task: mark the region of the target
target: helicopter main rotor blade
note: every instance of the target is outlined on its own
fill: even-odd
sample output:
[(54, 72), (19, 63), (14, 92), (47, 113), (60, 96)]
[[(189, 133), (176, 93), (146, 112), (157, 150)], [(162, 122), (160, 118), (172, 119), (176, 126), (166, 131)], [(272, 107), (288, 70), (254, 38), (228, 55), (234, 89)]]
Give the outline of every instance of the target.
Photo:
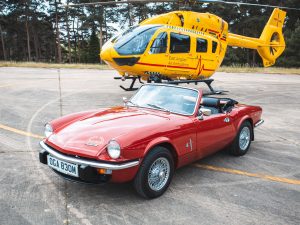
[(197, 0), (198, 2), (203, 3), (218, 3), (234, 5), (242, 5), (255, 6), (262, 7), (277, 8), (293, 10), (300, 10), (300, 8), (289, 7), (281, 6), (270, 5), (262, 4), (252, 3), (236, 2), (220, 0)]
[[(122, 4), (140, 4), (169, 2), (176, 2), (176, 0), (154, 0), (150, 1), (136, 0), (128, 0), (126, 1), (115, 1), (99, 2), (79, 3), (74, 3), (66, 4), (65, 7), (87, 6), (100, 5), (105, 6), (103, 5)], [(234, 5), (241, 5), (256, 6), (261, 7), (278, 8), (292, 10), (300, 10), (300, 8), (289, 7), (281, 6), (270, 5), (254, 3), (235, 2), (231, 1), (219, 0), (195, 0), (199, 3), (218, 3)], [(191, 1), (191, 2), (195, 2), (195, 1)]]
[(80, 3), (70, 3), (65, 5), (65, 7), (69, 7), (84, 6), (103, 5), (101, 6), (107, 5), (111, 5), (116, 4), (114, 5), (121, 4), (141, 4), (154, 3), (171, 2), (175, 2), (175, 0), (154, 0), (150, 1), (136, 0), (130, 0), (126, 1), (114, 1), (98, 2)]

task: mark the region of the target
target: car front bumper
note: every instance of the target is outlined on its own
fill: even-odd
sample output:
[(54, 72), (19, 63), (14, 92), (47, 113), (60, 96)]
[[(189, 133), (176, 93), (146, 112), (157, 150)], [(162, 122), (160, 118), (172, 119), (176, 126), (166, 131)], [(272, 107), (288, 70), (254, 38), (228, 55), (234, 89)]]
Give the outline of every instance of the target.
[[(42, 164), (47, 164), (47, 156), (48, 154), (63, 161), (71, 163), (79, 165), (78, 166), (79, 177), (75, 177), (64, 174), (58, 171), (53, 169), (56, 173), (69, 180), (80, 182), (89, 183), (103, 183), (108, 181), (112, 178), (112, 173), (125, 170), (130, 169), (139, 165), (139, 160), (137, 160), (121, 163), (113, 163), (103, 162), (94, 160), (79, 158), (74, 157), (76, 156), (69, 156), (61, 153), (49, 146), (43, 141), (40, 142), (41, 149), (39, 153), (39, 159)], [(104, 169), (109, 172), (106, 174), (99, 174), (97, 169)]]

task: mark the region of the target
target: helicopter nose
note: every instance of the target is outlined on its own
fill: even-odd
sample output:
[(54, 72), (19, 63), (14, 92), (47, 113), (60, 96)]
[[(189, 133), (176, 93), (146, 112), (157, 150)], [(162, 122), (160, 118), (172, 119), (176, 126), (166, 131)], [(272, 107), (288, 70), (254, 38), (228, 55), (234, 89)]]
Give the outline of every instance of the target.
[(101, 50), (100, 55), (101, 59), (105, 61), (111, 61), (111, 49), (109, 48), (105, 48)]

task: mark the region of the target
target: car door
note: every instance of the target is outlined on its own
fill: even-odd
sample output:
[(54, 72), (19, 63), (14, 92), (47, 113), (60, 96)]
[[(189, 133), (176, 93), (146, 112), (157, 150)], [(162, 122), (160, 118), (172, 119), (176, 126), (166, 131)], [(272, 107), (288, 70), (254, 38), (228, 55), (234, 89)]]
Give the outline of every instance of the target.
[(196, 129), (197, 151), (197, 158), (202, 158), (219, 150), (225, 147), (232, 141), (235, 135), (235, 131), (232, 118), (230, 114), (221, 113), (208, 116), (203, 116), (202, 120), (197, 119), (195, 122)]

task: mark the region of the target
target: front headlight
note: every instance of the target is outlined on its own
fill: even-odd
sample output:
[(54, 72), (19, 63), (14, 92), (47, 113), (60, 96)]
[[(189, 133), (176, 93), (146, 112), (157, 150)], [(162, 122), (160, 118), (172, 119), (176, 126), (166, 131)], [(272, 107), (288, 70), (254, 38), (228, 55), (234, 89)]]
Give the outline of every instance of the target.
[(45, 129), (44, 133), (47, 138), (53, 133), (53, 129), (51, 125), (48, 123), (45, 125)]
[(107, 150), (109, 155), (112, 159), (116, 159), (120, 157), (121, 150), (120, 146), (117, 141), (113, 140), (109, 141), (109, 142), (107, 146)]

